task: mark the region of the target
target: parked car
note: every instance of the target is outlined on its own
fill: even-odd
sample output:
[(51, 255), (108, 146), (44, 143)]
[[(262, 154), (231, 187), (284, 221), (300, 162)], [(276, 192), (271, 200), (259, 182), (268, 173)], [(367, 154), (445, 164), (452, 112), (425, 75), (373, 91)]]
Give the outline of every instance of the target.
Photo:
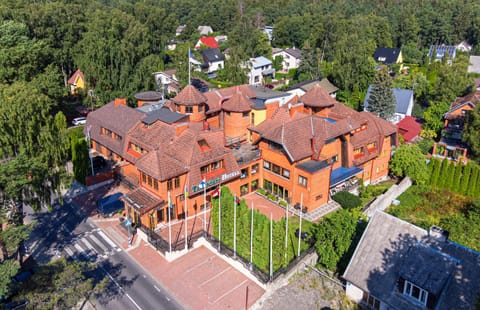
[(76, 126), (81, 125), (85, 125), (86, 123), (86, 117), (80, 117), (73, 119), (72, 124)]
[(101, 156), (96, 156), (92, 158), (92, 162), (94, 170), (95, 169), (100, 169), (106, 166), (107, 163), (105, 159)]

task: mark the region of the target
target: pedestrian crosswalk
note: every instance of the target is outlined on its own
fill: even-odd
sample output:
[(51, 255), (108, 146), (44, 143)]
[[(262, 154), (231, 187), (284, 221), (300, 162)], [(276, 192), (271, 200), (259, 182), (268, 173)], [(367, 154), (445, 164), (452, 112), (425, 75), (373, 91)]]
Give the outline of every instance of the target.
[(63, 252), (65, 256), (77, 260), (97, 261), (106, 259), (110, 256), (114, 255), (121, 250), (105, 233), (98, 228), (96, 228), (78, 236), (72, 243), (64, 247)]

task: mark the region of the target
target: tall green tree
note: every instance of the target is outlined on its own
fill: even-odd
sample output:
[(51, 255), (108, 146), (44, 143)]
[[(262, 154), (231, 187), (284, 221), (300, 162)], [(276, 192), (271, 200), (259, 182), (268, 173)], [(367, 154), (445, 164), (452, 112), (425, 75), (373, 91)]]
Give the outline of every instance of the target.
[(399, 146), (395, 152), (393, 157), (390, 163), (390, 171), (395, 175), (400, 176), (398, 177), (409, 176), (416, 184), (425, 184), (429, 178), (428, 171), (429, 171), (426, 163), (425, 158), (418, 146), (411, 144), (404, 144)]
[(396, 104), (395, 98), (393, 94), (392, 87), (392, 83), (391, 78), (388, 72), (388, 67), (382, 66), (377, 72), (375, 79), (371, 85), (370, 95), (368, 99), (368, 111), (369, 111), (384, 119), (389, 119), (393, 117), (395, 112)]
[(466, 143), (470, 148), (474, 156), (480, 156), (480, 106), (479, 105), (472, 111), (467, 113), (466, 116), (464, 129), (462, 133), (462, 141)]
[(455, 168), (452, 186), (452, 191), (457, 192), (460, 190), (461, 178), (464, 166), (463, 164), (459, 162), (456, 166)]

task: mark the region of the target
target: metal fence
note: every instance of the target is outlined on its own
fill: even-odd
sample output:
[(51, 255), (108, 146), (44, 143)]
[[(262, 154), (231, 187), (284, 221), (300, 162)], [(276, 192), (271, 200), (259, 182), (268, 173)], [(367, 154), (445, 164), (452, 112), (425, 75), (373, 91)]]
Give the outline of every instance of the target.
[[(298, 263), (304, 259), (308, 255), (315, 251), (315, 247), (313, 245), (305, 251), (301, 253), (301, 255), (292, 260), (288, 265), (273, 272), (272, 276), (253, 264), (251, 264), (249, 259), (235, 252), (228, 246), (221, 242), (212, 235), (203, 231), (198, 231), (188, 236), (188, 247), (189, 249), (193, 247), (193, 243), (201, 237), (205, 236), (207, 241), (221, 254), (239, 262), (247, 269), (261, 282), (265, 284), (270, 282), (276, 279), (283, 274), (286, 274), (296, 267)], [(142, 224), (139, 228), (148, 236), (148, 242), (156, 248), (160, 252), (165, 255), (170, 249), (168, 241), (164, 239), (159, 235)], [(172, 243), (171, 247), (173, 251), (183, 250), (185, 247), (185, 242), (184, 238)]]

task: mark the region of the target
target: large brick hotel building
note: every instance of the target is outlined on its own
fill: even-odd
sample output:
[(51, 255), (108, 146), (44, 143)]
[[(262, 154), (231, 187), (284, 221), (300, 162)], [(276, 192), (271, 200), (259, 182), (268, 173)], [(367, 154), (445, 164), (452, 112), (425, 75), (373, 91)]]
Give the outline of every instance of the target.
[[(232, 192), (240, 196), (262, 187), (293, 205), (298, 204), (302, 194), (304, 208), (309, 212), (326, 204), (330, 198), (330, 191), (353, 179), (359, 178), (366, 182), (374, 182), (386, 176), (392, 148), (397, 142), (396, 127), (368, 112), (357, 112), (336, 101), (318, 85), (314, 87), (301, 97), (275, 100), (275, 95), (266, 98), (262, 90), (252, 86), (242, 85), (219, 90), (212, 90), (202, 94), (192, 86), (187, 86), (171, 101), (149, 105), (148, 98), (158, 99), (153, 92), (143, 93), (139, 109), (129, 108), (122, 99), (118, 99), (89, 114), (85, 128), (89, 131), (93, 149), (117, 163), (117, 173), (132, 186), (132, 190), (124, 196), (128, 210), (134, 221), (153, 229), (167, 220), (167, 196), (169, 192), (173, 206), (170, 210), (172, 218), (183, 218), (186, 204), (190, 216), (204, 208), (202, 180), (206, 181), (207, 202), (220, 185), (229, 187)], [(186, 187), (188, 192), (186, 202), (184, 192)]]

